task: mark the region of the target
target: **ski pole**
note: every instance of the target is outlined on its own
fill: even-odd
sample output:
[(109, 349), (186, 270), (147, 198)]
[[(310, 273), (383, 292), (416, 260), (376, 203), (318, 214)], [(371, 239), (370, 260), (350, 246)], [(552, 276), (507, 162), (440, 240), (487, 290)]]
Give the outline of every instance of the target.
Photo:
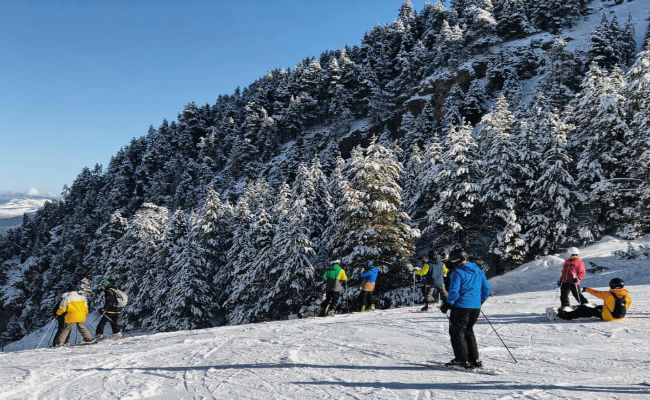
[(481, 313), (493, 330), (513, 359), (515, 363), (519, 363), (517, 361), (505, 343), (500, 336), (497, 331), (493, 326), (490, 321), (482, 310), (481, 309)]
[(416, 306), (415, 305), (415, 298), (416, 294), (415, 293), (416, 289), (416, 285), (415, 272), (413, 272), (413, 286), (412, 303), (412, 307)]
[(51, 320), (50, 323), (47, 324), (45, 332), (42, 337), (37, 346), (36, 348), (37, 350), (40, 346), (45, 337), (50, 330), (50, 325), (54, 326), (53, 325), (53, 324), (56, 319), (57, 318), (55, 318)]

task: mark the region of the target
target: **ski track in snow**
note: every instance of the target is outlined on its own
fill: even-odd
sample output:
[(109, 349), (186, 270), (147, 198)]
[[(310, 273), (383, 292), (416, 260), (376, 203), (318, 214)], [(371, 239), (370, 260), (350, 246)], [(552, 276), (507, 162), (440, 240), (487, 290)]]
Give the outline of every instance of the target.
[[(584, 260), (608, 268), (596, 274), (588, 274), (582, 285), (603, 289), (614, 275), (625, 277), (633, 302), (625, 322), (603, 322), (596, 319), (548, 322), (545, 315), (546, 307), (559, 304), (556, 281), (561, 269), (561, 259), (556, 256), (542, 257), (490, 282), (498, 295), (490, 298), (482, 309), (519, 362), (515, 364), (484, 317), (480, 316), (475, 331), (482, 359), (486, 367), (485, 373), (444, 369), (438, 364), (453, 358), (448, 336), (447, 317), (439, 312), (414, 313), (420, 306), (364, 313), (342, 314), (332, 318), (314, 318), (166, 333), (135, 335), (123, 340), (106, 340), (96, 345), (0, 352), (0, 399), (346, 399), (586, 399), (648, 399), (650, 388), (643, 383), (650, 379), (650, 285), (650, 263), (649, 259), (621, 260), (611, 252), (627, 248), (627, 242), (612, 238), (605, 238), (598, 243), (583, 249)], [(34, 348), (45, 332), (44, 328), (9, 347)], [(647, 237), (631, 243), (638, 247), (649, 242)], [(587, 296), (598, 304), (602, 301)]]

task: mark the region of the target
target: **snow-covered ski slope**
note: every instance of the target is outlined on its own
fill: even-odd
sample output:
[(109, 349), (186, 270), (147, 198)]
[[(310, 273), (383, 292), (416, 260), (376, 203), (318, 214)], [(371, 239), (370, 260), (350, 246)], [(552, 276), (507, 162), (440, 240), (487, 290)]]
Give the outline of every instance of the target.
[[(508, 274), (491, 280), (496, 292), (504, 293), (490, 298), (483, 309), (518, 361), (516, 365), (485, 319), (481, 317), (475, 329), (483, 361), (493, 375), (423, 366), (429, 361), (447, 361), (452, 358), (447, 318), (439, 312), (415, 313), (409, 308), (317, 318), (134, 336), (118, 341), (105, 341), (96, 345), (54, 349), (22, 350), (0, 353), (0, 398), (7, 399), (307, 399), (648, 399), (650, 388), (642, 383), (650, 378), (650, 263), (648, 259), (622, 260), (611, 254), (615, 250), (626, 250), (628, 242), (607, 238), (582, 250), (586, 263), (593, 262), (605, 269), (584, 279), (584, 285), (604, 288), (613, 275), (624, 277), (634, 300), (626, 321), (608, 323), (596, 320), (559, 321), (549, 324), (544, 314), (545, 307), (559, 304), (555, 284), (561, 268), (561, 259), (551, 256), (531, 262)], [(34, 347), (41, 336), (37, 333), (6, 348)], [(632, 243), (648, 245), (647, 238)]]

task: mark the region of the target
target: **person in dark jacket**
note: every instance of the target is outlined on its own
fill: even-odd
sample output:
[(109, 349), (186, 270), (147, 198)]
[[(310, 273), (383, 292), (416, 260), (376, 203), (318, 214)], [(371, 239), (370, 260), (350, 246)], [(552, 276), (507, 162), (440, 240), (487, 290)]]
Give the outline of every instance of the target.
[(441, 306), (441, 310), (444, 314), (451, 308), (449, 320), (449, 334), (455, 357), (446, 366), (460, 366), (466, 368), (482, 368), (482, 363), (479, 358), (479, 354), (473, 328), (479, 316), (482, 303), (489, 297), (490, 287), (484, 272), (474, 263), (467, 261), (467, 254), (461, 249), (456, 249), (450, 253), (448, 263), (451, 270), (449, 291), (446, 300)]
[(361, 268), (361, 273), (358, 275), (361, 279), (361, 290), (360, 295), (361, 307), (360, 312), (365, 312), (368, 306), (370, 311), (375, 311), (374, 297), (373, 294), (378, 274), (378, 269), (373, 264), (372, 260), (367, 260)]
[(100, 309), (102, 316), (97, 326), (95, 335), (97, 340), (100, 340), (104, 338), (104, 331), (105, 325), (110, 321), (113, 337), (120, 338), (122, 337), (118, 322), (119, 317), (124, 308), (118, 307), (118, 302), (116, 288), (109, 280), (105, 279), (100, 283), (100, 289), (104, 295), (104, 305), (102, 309)]
[(423, 291), (425, 305), (422, 307), (421, 311), (429, 311), (429, 303), (436, 303), (442, 298), (443, 302), (447, 295), (444, 283), (444, 276), (447, 270), (445, 265), (436, 252), (433, 251), (429, 253), (429, 258), (420, 255), (419, 259), (422, 264), (420, 268), (415, 268), (414, 273), (423, 277), (424, 286)]
[(342, 290), (341, 281), (347, 281), (347, 275), (340, 265), (341, 261), (337, 259), (330, 262), (330, 266), (324, 272), (322, 276), (326, 283), (326, 296), (322, 304), (320, 316), (324, 316), (328, 315), (333, 316)]

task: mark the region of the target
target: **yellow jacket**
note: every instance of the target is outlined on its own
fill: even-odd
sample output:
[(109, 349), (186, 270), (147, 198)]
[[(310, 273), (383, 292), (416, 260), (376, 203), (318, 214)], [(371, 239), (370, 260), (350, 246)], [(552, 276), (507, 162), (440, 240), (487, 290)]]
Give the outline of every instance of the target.
[(615, 293), (617, 297), (627, 296), (626, 309), (629, 309), (632, 301), (627, 290), (625, 289), (612, 289), (608, 291), (600, 291), (590, 288), (585, 288), (585, 291), (600, 299), (604, 300), (603, 308), (601, 315), (604, 321), (621, 320), (615, 318), (611, 315), (611, 311), (615, 308), (614, 299), (611, 293)]
[(58, 315), (65, 313), (65, 323), (72, 323), (85, 322), (88, 312), (88, 307), (85, 298), (75, 291), (64, 293), (62, 300), (56, 313)]

